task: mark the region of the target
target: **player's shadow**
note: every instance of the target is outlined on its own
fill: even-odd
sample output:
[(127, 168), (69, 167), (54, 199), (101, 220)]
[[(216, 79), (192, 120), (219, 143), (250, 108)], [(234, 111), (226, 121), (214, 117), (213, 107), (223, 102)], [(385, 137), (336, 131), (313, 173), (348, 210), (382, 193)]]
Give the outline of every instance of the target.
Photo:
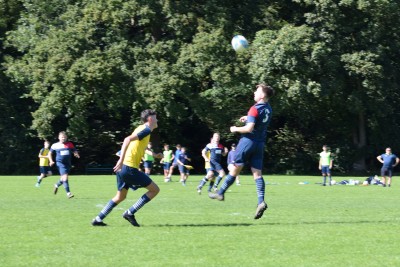
[(346, 224), (372, 224), (387, 223), (391, 221), (377, 220), (373, 220), (369, 221), (365, 220), (360, 220), (358, 221), (314, 221), (306, 222), (308, 221), (296, 222), (274, 222), (240, 223), (204, 223), (194, 224), (196, 223), (190, 224), (158, 224), (150, 226), (152, 227), (229, 227), (248, 226), (267, 225), (271, 226), (276, 225), (306, 225), (333, 224), (339, 224), (337, 225)]
[(162, 224), (152, 225), (152, 227), (228, 227), (247, 226), (251, 226), (254, 224), (250, 223), (220, 223), (222, 224), (214, 223), (201, 223), (197, 224)]

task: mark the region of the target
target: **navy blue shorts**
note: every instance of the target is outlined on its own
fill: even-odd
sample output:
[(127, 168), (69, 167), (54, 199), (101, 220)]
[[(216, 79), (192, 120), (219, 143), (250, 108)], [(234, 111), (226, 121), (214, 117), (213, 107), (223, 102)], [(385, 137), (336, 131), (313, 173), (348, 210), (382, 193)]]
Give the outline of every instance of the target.
[(331, 171), (328, 165), (322, 165), (321, 168), (321, 173), (324, 174), (331, 174)]
[(223, 169), (220, 163), (212, 161), (210, 163), (210, 168), (211, 170), (219, 172), (219, 171)]
[(66, 165), (60, 162), (57, 162), (56, 164), (59, 171), (59, 174), (62, 175), (69, 174), (70, 172), (71, 167), (70, 165)]
[(381, 176), (388, 177), (392, 177), (392, 168), (386, 167), (382, 167), (381, 170)]
[(234, 164), (238, 166), (244, 165), (246, 162), (250, 162), (250, 167), (260, 170), (262, 170), (263, 165), (263, 161), (264, 149), (265, 142), (256, 142), (246, 137), (242, 137), (239, 141), (235, 152), (234, 159)]
[(163, 167), (164, 170), (169, 170), (170, 166), (171, 168), (171, 163), (169, 162), (164, 162)]
[(40, 172), (42, 174), (46, 174), (44, 175), (51, 174), (52, 174), (50, 166), (39, 166)]
[(120, 191), (124, 188), (127, 189), (133, 186), (137, 188), (149, 186), (152, 182), (151, 178), (144, 173), (140, 171), (136, 168), (128, 167), (130, 166), (123, 165), (121, 171), (117, 172), (117, 185), (118, 191)]
[(178, 165), (178, 166), (180, 173), (189, 174), (189, 170), (185, 167), (182, 165)]
[(144, 163), (144, 168), (150, 168), (151, 169), (153, 165), (153, 162), (151, 161), (144, 161), (143, 165)]

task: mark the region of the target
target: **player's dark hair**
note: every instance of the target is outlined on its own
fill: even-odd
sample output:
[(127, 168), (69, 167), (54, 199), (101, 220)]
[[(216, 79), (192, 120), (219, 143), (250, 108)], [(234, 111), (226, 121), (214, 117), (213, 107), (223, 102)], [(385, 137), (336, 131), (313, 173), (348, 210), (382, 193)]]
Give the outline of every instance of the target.
[(270, 86), (264, 83), (263, 83), (256, 85), (257, 89), (259, 87), (261, 87), (263, 91), (266, 95), (268, 99), (272, 97), (274, 94), (274, 89)]
[(150, 109), (145, 109), (147, 110), (142, 111), (141, 115), (141, 119), (143, 123), (146, 123), (148, 119), (148, 117), (155, 115), (157, 115), (155, 111)]

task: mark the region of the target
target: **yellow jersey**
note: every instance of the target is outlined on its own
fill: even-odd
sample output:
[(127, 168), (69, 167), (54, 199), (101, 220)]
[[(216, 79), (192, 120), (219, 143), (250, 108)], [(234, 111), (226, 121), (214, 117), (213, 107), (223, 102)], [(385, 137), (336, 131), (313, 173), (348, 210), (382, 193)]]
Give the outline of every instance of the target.
[(135, 168), (139, 168), (140, 162), (144, 154), (150, 139), (150, 135), (151, 131), (149, 127), (144, 124), (136, 128), (133, 133), (137, 135), (138, 139), (130, 142), (126, 151), (124, 160), (123, 164), (130, 167)]
[[(39, 166), (49, 166), (49, 158), (44, 158), (40, 157), (39, 160)], [(44, 156), (48, 156), (50, 151), (50, 149), (46, 148), (42, 148), (39, 153), (39, 155)]]

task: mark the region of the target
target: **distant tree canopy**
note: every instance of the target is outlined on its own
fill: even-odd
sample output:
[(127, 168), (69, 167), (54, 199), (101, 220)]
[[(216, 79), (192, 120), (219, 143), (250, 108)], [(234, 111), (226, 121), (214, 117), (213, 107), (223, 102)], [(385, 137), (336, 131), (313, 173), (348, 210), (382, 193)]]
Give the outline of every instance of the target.
[[(383, 0), (255, 1), (219, 1), (93, 0), (87, 1), (59, 0), (0, 0), (0, 58), (2, 69), (0, 80), (1, 145), (11, 151), (0, 153), (0, 159), (7, 163), (0, 167), (0, 173), (29, 172), (36, 163), (36, 155), (44, 138), (54, 141), (58, 131), (66, 130), (82, 152), (81, 165), (94, 161), (102, 163), (115, 161), (114, 155), (124, 136), (128, 135), (139, 122), (140, 111), (148, 107), (157, 110), (160, 123), (153, 137), (156, 145), (183, 143), (198, 159), (196, 163), (201, 171), (200, 149), (208, 142), (212, 132), (220, 132), (224, 143), (236, 142), (239, 137), (229, 133), (229, 126), (238, 123), (237, 119), (246, 113), (252, 102), (252, 93), (257, 83), (266, 82), (275, 88), (276, 96), (271, 100), (274, 112), (267, 146), (266, 163), (269, 172), (284, 172), (288, 170), (300, 173), (315, 171), (321, 146), (327, 143), (336, 155), (335, 165), (342, 171), (350, 171), (355, 167), (361, 170), (376, 168), (375, 156), (387, 146), (392, 146), (395, 152), (399, 149), (399, 100), (400, 2)], [(236, 34), (243, 34), (250, 42), (250, 49), (238, 54), (230, 47), (230, 40)], [(17, 166), (24, 162), (25, 170), (6, 166)], [(22, 149), (25, 156), (18, 157)]]

